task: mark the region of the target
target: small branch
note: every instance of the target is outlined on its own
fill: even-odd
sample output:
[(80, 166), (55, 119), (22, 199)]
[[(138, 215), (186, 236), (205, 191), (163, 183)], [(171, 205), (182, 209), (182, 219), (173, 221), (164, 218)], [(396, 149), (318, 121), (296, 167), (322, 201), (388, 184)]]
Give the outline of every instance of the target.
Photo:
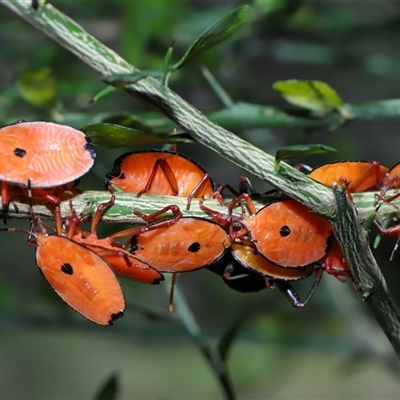
[(395, 350), (399, 359), (400, 357), (400, 314), (386, 284), (385, 280), (370, 249), (367, 239), (367, 234), (362, 228), (359, 222), (354, 208), (348, 199), (345, 191), (335, 184), (334, 192), (338, 207), (338, 212), (332, 224), (335, 229), (335, 235), (342, 245), (342, 249), (346, 260), (350, 268), (355, 287), (361, 292), (364, 300), (366, 301)]
[[(169, 205), (174, 204), (180, 208), (184, 216), (207, 218), (211, 216), (200, 209), (198, 201), (193, 199), (190, 210), (186, 210), (187, 198), (172, 196), (150, 195), (143, 194), (139, 199), (135, 193), (127, 193), (117, 192), (115, 204), (104, 211), (102, 222), (115, 224), (124, 223), (142, 223), (143, 221), (132, 213), (135, 210), (149, 215)], [(66, 217), (71, 216), (70, 205), (70, 200), (72, 200), (73, 207), (78, 214), (93, 214), (99, 205), (110, 200), (110, 193), (106, 191), (86, 191), (81, 194), (72, 197), (64, 197), (61, 203), (61, 216)], [(365, 221), (376, 209), (374, 192), (352, 194), (357, 211), (357, 219), (361, 222)], [(383, 203), (376, 216), (376, 220), (381, 223), (396, 217), (400, 218), (400, 198), (396, 198), (391, 204)], [(24, 202), (16, 202), (17, 212), (11, 204), (7, 215), (11, 218), (30, 219), (28, 200)], [(54, 206), (45, 202), (34, 204), (35, 215), (43, 219), (53, 219)], [(221, 206), (217, 200), (207, 199), (203, 203), (208, 207), (227, 216), (227, 206)], [(257, 209), (263, 207), (268, 201), (255, 198), (254, 203)], [(241, 210), (239, 207), (233, 210), (233, 215), (240, 217)], [(387, 191), (388, 197), (398, 191)]]

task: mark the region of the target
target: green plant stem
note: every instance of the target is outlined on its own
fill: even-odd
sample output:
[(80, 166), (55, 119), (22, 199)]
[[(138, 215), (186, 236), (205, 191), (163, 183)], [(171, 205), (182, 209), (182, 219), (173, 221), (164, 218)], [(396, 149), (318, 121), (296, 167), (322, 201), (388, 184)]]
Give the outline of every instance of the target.
[[(169, 205), (174, 204), (178, 206), (184, 216), (206, 218), (211, 216), (200, 209), (198, 201), (193, 200), (190, 209), (186, 211), (187, 199), (182, 197), (154, 195), (144, 195), (138, 198), (135, 193), (118, 193), (116, 195), (115, 204), (104, 211), (102, 221), (106, 223), (119, 224), (126, 223), (131, 224), (144, 222), (132, 212), (137, 211), (146, 214), (151, 214)], [(77, 195), (72, 198), (73, 207), (78, 214), (93, 214), (99, 205), (110, 200), (110, 193), (105, 191), (86, 191), (81, 194)], [(352, 194), (357, 210), (357, 218), (359, 222), (365, 221), (376, 209), (374, 192)], [(383, 203), (379, 209), (375, 219), (381, 223), (396, 217), (400, 219), (400, 197), (389, 204)], [(11, 204), (8, 211), (8, 218), (29, 219), (30, 215), (28, 200), (24, 202), (14, 202), (18, 210), (17, 212)], [(47, 203), (34, 205), (35, 215), (43, 219), (54, 219), (54, 206)], [(204, 201), (204, 205), (218, 212), (223, 216), (227, 216), (227, 206), (221, 206), (217, 200), (209, 199)], [(61, 203), (61, 213), (63, 217), (71, 216), (69, 198), (65, 198)], [(257, 210), (265, 205), (267, 201), (260, 199), (254, 199), (254, 204)], [(233, 215), (240, 217), (242, 211), (239, 207), (234, 209)], [(388, 196), (398, 192), (396, 191), (389, 191)]]

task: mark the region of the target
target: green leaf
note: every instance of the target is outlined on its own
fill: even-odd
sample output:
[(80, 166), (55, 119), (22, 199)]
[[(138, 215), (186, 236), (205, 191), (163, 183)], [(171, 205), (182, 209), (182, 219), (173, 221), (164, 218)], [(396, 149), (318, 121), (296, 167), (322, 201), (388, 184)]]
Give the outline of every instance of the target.
[(105, 97), (116, 90), (116, 87), (111, 86), (107, 86), (104, 88), (94, 96), (90, 102), (91, 103), (96, 102)]
[(324, 115), (336, 109), (339, 109), (343, 104), (342, 100), (334, 89), (324, 82), (313, 80), (288, 80), (286, 81), (278, 81), (273, 84), (273, 88), (279, 92), (288, 102), (294, 105), (308, 109), (320, 115)]
[(92, 124), (81, 127), (80, 129), (90, 137), (95, 145), (103, 146), (109, 148), (129, 147), (146, 144), (184, 143), (192, 143), (196, 141), (189, 136), (187, 133), (173, 134), (156, 134), (149, 132), (145, 132), (119, 125), (104, 123), (106, 124)]
[(136, 71), (131, 73), (117, 74), (110, 75), (103, 77), (103, 81), (108, 84), (123, 90), (127, 84), (133, 84), (149, 76), (156, 78), (163, 79), (165, 75), (164, 71), (160, 69), (150, 69), (148, 70)]
[(203, 52), (230, 38), (248, 19), (248, 14), (249, 6), (245, 5), (234, 10), (224, 15), (209, 28), (201, 34), (189, 48), (181, 59), (173, 66), (173, 70), (177, 70), (183, 66)]
[(275, 170), (278, 172), (280, 163), (282, 160), (294, 158), (303, 156), (307, 155), (311, 155), (327, 153), (333, 153), (338, 151), (332, 147), (326, 145), (320, 144), (308, 144), (306, 145), (294, 145), (281, 148), (276, 151), (275, 158)]
[(208, 82), (210, 86), (223, 104), (226, 108), (232, 107), (235, 105), (233, 101), (228, 94), (224, 89), (222, 86), (205, 66), (201, 66), (201, 72)]
[(163, 85), (166, 85), (168, 80), (168, 76), (171, 70), (170, 66), (174, 47), (173, 46), (173, 42), (169, 47), (163, 61), (163, 64), (161, 69), (163, 72), (163, 77), (162, 79)]
[(116, 88), (113, 86), (106, 86), (105, 88), (100, 90), (96, 95), (94, 95), (92, 99), (89, 103), (94, 103), (109, 95), (111, 93), (115, 92)]
[(36, 106), (47, 108), (52, 107), (56, 99), (57, 89), (56, 81), (51, 69), (46, 67), (44, 68), (34, 69), (22, 72), (18, 76), (15, 83), (18, 90), (23, 98), (29, 103)]
[(94, 400), (114, 400), (117, 398), (118, 390), (118, 377), (116, 373), (113, 373), (103, 384), (98, 392), (94, 397)]

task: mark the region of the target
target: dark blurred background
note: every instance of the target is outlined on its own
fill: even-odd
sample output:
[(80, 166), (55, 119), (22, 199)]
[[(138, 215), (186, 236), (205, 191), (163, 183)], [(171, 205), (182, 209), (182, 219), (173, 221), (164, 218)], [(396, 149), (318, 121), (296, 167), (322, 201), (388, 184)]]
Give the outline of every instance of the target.
[[(28, 247), (24, 236), (3, 233), (1, 243), (0, 302), (0, 397), (12, 399), (92, 398), (105, 379), (113, 373), (119, 376), (121, 399), (142, 398), (201, 399), (222, 397), (216, 378), (178, 319), (168, 316), (168, 286), (149, 287), (129, 281), (122, 281), (128, 305), (126, 315), (112, 328), (96, 326), (73, 312), (52, 292), (38, 272), (33, 257), (34, 250)], [(400, 398), (399, 366), (392, 349), (369, 311), (349, 282), (341, 283), (331, 276), (325, 276), (311, 303), (304, 310), (294, 310), (278, 290), (246, 295), (229, 290), (214, 274), (204, 270), (180, 276), (179, 282), (200, 325), (206, 341), (214, 346), (235, 321), (243, 319), (243, 324), (227, 363), (239, 398), (361, 398)], [(310, 2), (277, 0), (251, 2), (250, 21), (231, 39), (195, 59), (171, 78), (170, 87), (204, 113), (224, 108), (200, 72), (200, 63), (207, 67), (234, 100), (267, 105), (285, 105), (284, 100), (271, 88), (274, 81), (292, 79), (318, 79), (332, 86), (347, 104), (400, 97), (400, 3), (386, 1), (364, 2)], [(3, 8), (0, 12), (0, 124), (20, 120), (51, 120), (77, 127), (121, 113), (144, 115), (153, 110), (125, 93), (116, 92), (95, 103), (88, 103), (104, 86), (96, 73), (54, 42)], [(53, 1), (54, 5), (78, 22), (89, 32), (139, 68), (156, 68), (161, 66), (167, 48), (174, 39), (174, 60), (178, 59), (197, 36), (225, 12), (245, 3), (232, 1), (218, 2), (88, 2)], [(335, 155), (305, 157), (299, 161), (314, 165), (337, 159), (375, 160), (390, 166), (398, 161), (400, 119), (353, 121), (335, 131), (308, 131), (264, 128), (231, 130), (271, 154), (281, 146), (303, 143), (324, 143), (339, 150)], [(179, 146), (179, 151), (192, 157), (206, 169), (217, 182), (226, 182), (236, 187), (238, 178), (243, 172), (208, 149), (193, 144)], [(128, 149), (97, 149), (98, 159), (92, 172), (82, 180), (82, 189), (103, 189), (102, 179), (116, 157)], [(386, 239), (377, 252), (377, 258), (393, 294), (400, 303), (399, 254), (391, 264), (388, 260), (394, 242)], [(44, 74), (48, 79), (49, 100), (37, 103), (29, 97), (26, 80), (35, 73)], [(168, 319), (148, 317), (141, 307), (164, 311)], [(311, 284), (312, 278), (296, 286), (303, 294)], [(262, 193), (270, 187), (254, 179), (255, 188)], [(26, 226), (26, 222), (10, 221), (9, 226)]]

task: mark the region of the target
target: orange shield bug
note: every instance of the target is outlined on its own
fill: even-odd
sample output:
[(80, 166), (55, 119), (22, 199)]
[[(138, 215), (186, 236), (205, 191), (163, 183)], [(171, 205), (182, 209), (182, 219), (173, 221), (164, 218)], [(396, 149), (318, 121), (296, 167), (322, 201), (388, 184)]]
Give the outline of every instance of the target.
[(3, 208), (7, 207), (10, 200), (7, 188), (8, 184), (26, 187), (29, 180), (32, 189), (50, 188), (72, 182), (87, 172), (93, 166), (95, 154), (92, 148), (90, 139), (82, 132), (67, 126), (46, 122), (21, 122), (13, 125), (6, 126), (0, 129), (0, 181), (2, 182), (1, 191)]
[(214, 194), (214, 184), (209, 176), (197, 163), (185, 156), (179, 153), (162, 150), (152, 150), (150, 151), (138, 151), (123, 154), (114, 161), (113, 169), (105, 176), (105, 185), (108, 190), (111, 186), (115, 186), (125, 192), (136, 192), (139, 196), (145, 193), (187, 197), (188, 201), (187, 208), (189, 209), (192, 198), (211, 198)]
[(309, 177), (319, 182), (328, 186), (332, 186), (334, 182), (347, 185), (347, 189), (349, 193), (356, 192), (362, 192), (374, 189), (379, 189), (385, 176), (388, 172), (389, 168), (374, 161), (337, 161), (339, 162), (328, 163), (315, 168), (308, 174)]
[(259, 253), (269, 261), (277, 265), (285, 267), (293, 267), (306, 266), (315, 262), (322, 258), (326, 254), (328, 247), (328, 242), (332, 233), (332, 229), (328, 221), (314, 213), (309, 209), (297, 201), (291, 199), (287, 199), (270, 203), (261, 209), (256, 213), (240, 220)]
[[(93, 251), (82, 245), (64, 236), (47, 234), (41, 222), (37, 220), (33, 213), (31, 191), (28, 184), (28, 189), (31, 206), (32, 223), (36, 229), (36, 249), (35, 256), (37, 265), (44, 278), (59, 296), (70, 306), (85, 317), (94, 322), (104, 325), (111, 325), (124, 314), (125, 303), (123, 294), (118, 281), (106, 261)], [(32, 233), (16, 228), (2, 228), (1, 230), (28, 233), (31, 237)]]

